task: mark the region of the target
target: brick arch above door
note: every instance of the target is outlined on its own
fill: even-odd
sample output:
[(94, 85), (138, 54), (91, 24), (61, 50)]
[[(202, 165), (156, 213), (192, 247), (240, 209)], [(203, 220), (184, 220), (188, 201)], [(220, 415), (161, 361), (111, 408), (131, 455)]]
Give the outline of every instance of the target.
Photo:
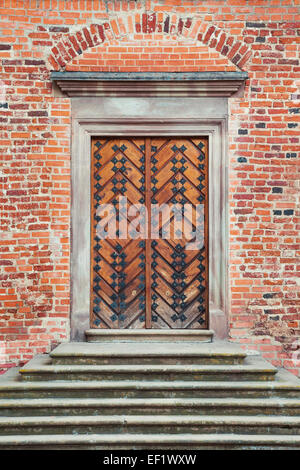
[[(185, 18), (175, 14), (169, 15), (165, 13), (160, 12), (151, 14), (124, 15), (99, 23), (86, 26), (74, 33), (62, 37), (51, 50), (48, 59), (51, 70), (74, 70), (78, 68), (84, 56), (88, 59), (90, 55), (97, 54), (109, 53), (109, 48), (127, 43), (131, 45), (139, 45), (159, 47), (159, 41), (165, 42), (167, 38), (175, 45), (179, 42), (184, 48), (187, 43), (192, 47), (199, 47), (198, 51), (192, 53), (201, 54), (201, 47), (206, 46), (202, 51), (206, 56), (202, 66), (202, 70), (244, 70), (247, 63), (251, 56), (251, 51), (241, 38), (233, 36), (212, 24), (197, 19)], [(103, 65), (99, 60), (99, 65), (94, 65), (99, 71)], [(193, 64), (187, 64), (192, 71)], [(178, 60), (177, 70), (181, 68)], [(204, 68), (205, 59), (208, 65)]]

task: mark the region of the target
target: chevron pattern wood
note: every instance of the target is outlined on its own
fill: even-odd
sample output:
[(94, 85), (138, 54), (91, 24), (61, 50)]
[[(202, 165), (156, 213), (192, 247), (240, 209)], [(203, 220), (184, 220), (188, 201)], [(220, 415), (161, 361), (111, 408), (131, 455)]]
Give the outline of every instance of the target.
[[(208, 275), (207, 271), (208, 257), (208, 176), (207, 166), (208, 141), (204, 138), (95, 138), (92, 145), (91, 264), (91, 328), (208, 328)], [(137, 204), (145, 204), (148, 210), (149, 220), (149, 227), (157, 225), (158, 237), (149, 231), (153, 239), (132, 239), (130, 234), (120, 239), (120, 230), (122, 219), (119, 209), (119, 204), (123, 196), (127, 196), (128, 208)], [(186, 244), (191, 238), (178, 233), (178, 214), (181, 214), (188, 203), (192, 208), (189, 218), (188, 227), (190, 231), (195, 230), (196, 220), (196, 204), (203, 204), (205, 216), (202, 228), (205, 242), (201, 250), (188, 250)], [(96, 227), (100, 217), (96, 213), (98, 206), (109, 203), (114, 206), (117, 214), (117, 238), (98, 239)], [(155, 207), (163, 208), (168, 216), (168, 206), (176, 204), (176, 211), (171, 213), (170, 222), (161, 214), (155, 214)], [(170, 237), (162, 238), (169, 231)], [(127, 214), (127, 222), (133, 221)]]
[[(167, 239), (160, 238), (152, 241), (152, 275), (151, 293), (152, 303), (152, 328), (202, 328), (207, 327), (206, 303), (207, 303), (206, 275), (207, 257), (207, 242), (201, 250), (187, 250), (186, 243), (191, 240), (177, 235), (176, 220), (176, 214), (172, 214), (170, 226), (171, 230), (171, 238)], [(160, 138), (151, 140), (151, 176), (152, 204), (170, 204), (175, 205), (181, 215), (186, 204), (190, 204), (192, 208), (190, 220), (190, 230), (195, 230), (196, 218), (195, 205), (207, 202), (207, 178), (206, 165), (207, 141), (203, 139), (168, 139)], [(158, 221), (161, 236), (164, 228), (164, 220), (161, 216)], [(202, 230), (206, 230), (203, 224)]]
[(112, 204), (115, 208), (119, 224), (121, 220), (119, 209), (120, 197), (127, 196), (128, 206), (138, 203), (143, 204), (145, 201), (144, 172), (145, 154), (144, 139), (96, 139), (93, 143), (92, 176), (93, 199), (92, 212), (92, 229), (91, 244), (92, 248), (91, 278), (92, 282), (91, 309), (91, 326), (103, 328), (145, 328), (145, 241), (128, 238), (104, 239), (98, 239), (96, 232), (96, 227), (99, 220), (96, 211), (100, 204)]

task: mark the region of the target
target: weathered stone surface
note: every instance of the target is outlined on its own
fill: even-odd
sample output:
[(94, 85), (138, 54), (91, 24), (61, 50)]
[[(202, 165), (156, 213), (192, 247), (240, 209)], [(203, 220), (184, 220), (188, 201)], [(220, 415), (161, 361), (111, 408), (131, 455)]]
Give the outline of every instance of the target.
[(145, 347), (145, 342), (140, 341), (138, 342), (122, 342), (114, 343), (110, 342), (88, 343), (64, 343), (57, 347), (50, 355), (53, 364), (91, 364), (99, 365), (110, 364), (168, 364), (172, 365), (189, 364), (242, 364), (247, 354), (237, 345), (224, 342), (216, 342), (211, 344), (194, 342), (185, 342), (179, 346), (177, 342), (167, 344), (167, 348), (165, 342), (152, 342)]
[(45, 416), (0, 418), (0, 435), (31, 434), (37, 435), (42, 434), (99, 434), (108, 433), (117, 434), (121, 433), (144, 434), (158, 434), (162, 433), (169, 434), (185, 433), (200, 434), (220, 433), (251, 434), (267, 434), (300, 435), (300, 417), (264, 416), (255, 417), (250, 416), (154, 416), (59, 416), (51, 417)]
[(163, 379), (172, 381), (180, 378), (180, 380), (225, 380), (238, 381), (259, 380), (257, 381), (273, 380), (277, 371), (276, 368), (260, 358), (248, 357), (244, 364), (230, 365), (207, 365), (198, 364), (174, 365), (164, 364), (163, 359), (161, 364), (125, 364), (91, 365), (87, 364), (79, 365), (53, 365), (49, 356), (38, 356), (20, 370), (23, 380), (104, 380), (159, 380)]
[(127, 342), (121, 339), (110, 342), (60, 344), (50, 355), (41, 355), (31, 360), (24, 368), (12, 370), (0, 378), (0, 449), (168, 449), (289, 449), (300, 448), (300, 381), (285, 370), (278, 371), (258, 355), (247, 356), (238, 345), (223, 342), (203, 343), (196, 340), (171, 343), (168, 338), (164, 341), (154, 335), (148, 343), (129, 340), (127, 334)]
[(160, 434), (150, 434), (146, 435), (134, 434), (118, 434), (114, 435), (108, 434), (101, 435), (95, 434), (90, 435), (69, 435), (63, 436), (59, 435), (33, 436), (10, 436), (0, 437), (0, 449), (24, 449), (28, 448), (35, 449), (103, 449), (107, 450), (120, 449), (129, 449), (131, 450), (140, 449), (209, 449), (213, 450), (220, 449), (245, 449), (249, 450), (286, 449), (294, 449), (300, 447), (300, 436), (285, 436), (287, 435), (269, 436), (235, 435), (230, 434), (216, 435), (206, 435), (182, 434), (178, 435)]
[(119, 341), (142, 341), (148, 342), (153, 341), (155, 342), (160, 341), (180, 342), (185, 341), (189, 342), (193, 341), (200, 342), (202, 341), (207, 342), (212, 342), (214, 332), (211, 330), (169, 330), (161, 329), (163, 330), (139, 329), (116, 330), (110, 329), (90, 329), (85, 332), (87, 342)]

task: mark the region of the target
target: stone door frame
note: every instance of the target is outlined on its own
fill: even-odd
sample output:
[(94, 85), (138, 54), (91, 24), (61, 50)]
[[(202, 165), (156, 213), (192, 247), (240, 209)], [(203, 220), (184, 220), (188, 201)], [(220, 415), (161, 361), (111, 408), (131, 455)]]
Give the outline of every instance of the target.
[[(228, 325), (228, 193), (227, 132), (227, 98), (180, 97), (158, 98), (132, 97), (128, 98), (104, 97), (72, 98), (72, 148), (71, 163), (72, 185), (71, 230), (72, 237), (71, 246), (71, 341), (85, 341), (85, 331), (89, 329), (90, 285), (90, 180), (91, 137), (99, 136), (207, 136), (209, 140), (209, 267), (209, 313), (210, 327), (215, 330), (217, 337), (227, 337)], [(185, 117), (173, 117), (180, 115), (180, 109)]]

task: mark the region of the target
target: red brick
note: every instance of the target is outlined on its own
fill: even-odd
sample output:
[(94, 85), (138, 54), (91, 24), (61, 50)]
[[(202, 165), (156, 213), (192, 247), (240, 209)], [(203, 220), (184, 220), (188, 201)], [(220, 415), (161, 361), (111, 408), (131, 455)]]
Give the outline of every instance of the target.
[[(145, 8), (141, 2), (108, 2), (108, 11), (97, 2), (98, 10), (91, 1), (85, 11), (75, 10), (70, 3), (58, 2), (56, 16), (51, 16), (41, 3), (38, 16), (27, 6), (19, 8), (14, 0), (5, 12), (10, 18), (2, 28), (0, 47), (3, 64), (2, 78), (7, 86), (5, 101), (7, 108), (1, 108), (0, 123), (3, 127), (0, 143), (4, 167), (1, 185), (2, 232), (6, 235), (0, 242), (2, 273), (0, 288), (3, 303), (0, 307), (1, 341), (5, 348), (0, 374), (10, 366), (26, 361), (37, 352), (48, 352), (53, 345), (67, 338), (69, 326), (70, 203), (71, 197), (70, 172), (70, 99), (55, 95), (50, 79), (50, 70), (107, 71), (209, 71), (248, 70), (249, 78), (238, 96), (229, 100), (229, 130), (228, 134), (230, 255), (229, 274), (230, 306), (230, 338), (259, 351), (275, 364), (282, 365), (296, 374), (300, 371), (291, 358), (293, 343), (299, 337), (299, 288), (296, 280), (299, 255), (299, 219), (297, 175), (299, 144), (299, 92), (295, 84), (300, 71), (297, 54), (299, 21), (297, 9), (286, 2), (271, 8), (268, 2), (258, 5), (248, 2), (246, 10), (237, 0), (226, 6), (221, 1), (154, 1)], [(263, 28), (251, 27), (245, 23), (266, 22)], [(278, 335), (278, 330), (289, 334)]]

